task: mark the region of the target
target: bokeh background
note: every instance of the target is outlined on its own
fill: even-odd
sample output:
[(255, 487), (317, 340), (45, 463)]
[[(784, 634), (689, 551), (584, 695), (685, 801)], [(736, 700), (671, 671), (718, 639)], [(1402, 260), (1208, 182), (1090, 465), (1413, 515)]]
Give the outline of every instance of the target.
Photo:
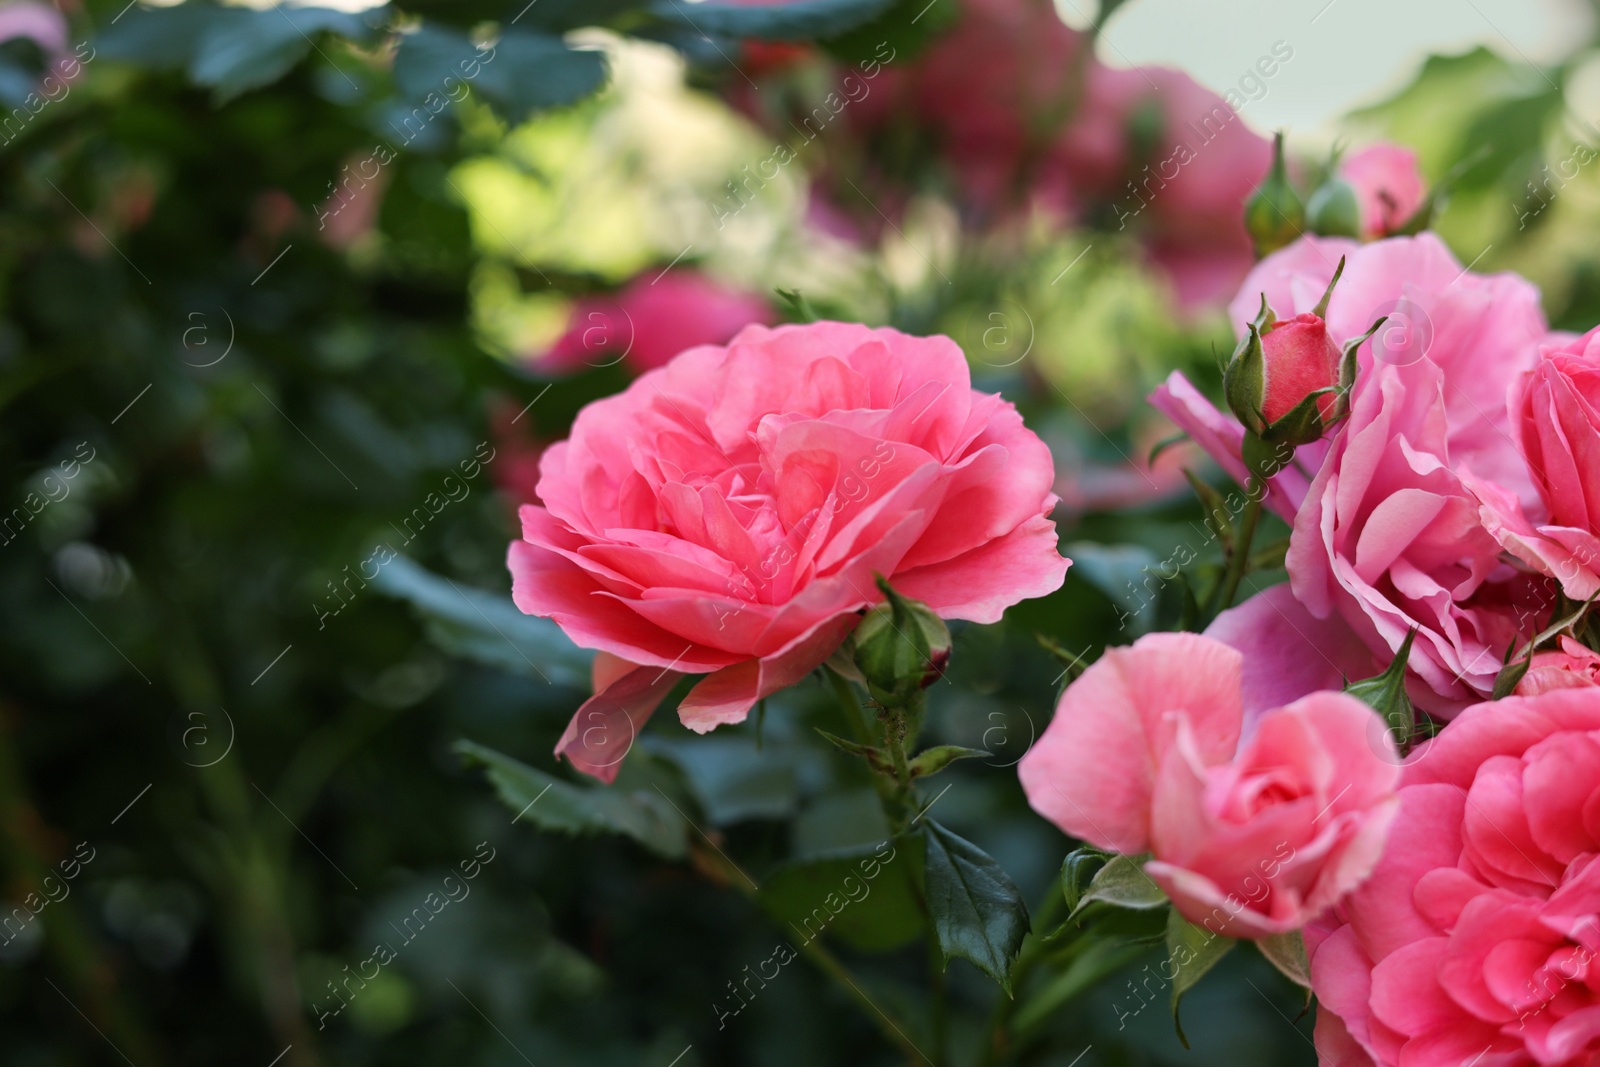
[[(697, 739), (663, 712), (632, 745), (617, 787), (599, 799), (549, 755), (588, 686), (588, 656), (510, 606), (503, 562), (517, 503), (535, 498), (538, 456), (582, 407), (703, 334), (818, 314), (953, 336), (970, 354), (976, 383), (1014, 399), (1057, 455), (1063, 550), (1076, 561), (1062, 592), (958, 635), (950, 673), (931, 693), (929, 737), (990, 750), (950, 772), (940, 819), (996, 856), (1036, 906), (1045, 907), (1069, 841), (1026, 809), (1012, 768), (1048, 717), (1068, 665), (1181, 616), (1186, 592), (1164, 566), (1186, 544), (1215, 567), (1182, 466), (1224, 483), (1182, 447), (1147, 457), (1170, 431), (1141, 399), (1172, 368), (1214, 386), (1232, 339), (1220, 307), (1242, 275), (1239, 210), (1265, 169), (1265, 134), (1284, 127), (1302, 191), (1318, 183), (1334, 147), (1390, 138), (1416, 149), (1424, 176), (1451, 189), (1437, 226), (1464, 264), (1520, 271), (1541, 285), (1553, 324), (1578, 329), (1600, 319), (1600, 166), (1552, 170), (1600, 147), (1596, 8), (1576, 0), (1246, 3), (941, 0), (880, 4), (844, 28), (841, 0), (787, 41), (756, 41), (682, 3), (450, 0), (320, 9), (10, 0), (0, 13), (0, 663), (0, 1062), (7, 1064), (621, 1064), (667, 1067), (905, 1062), (854, 1002), (803, 960), (733, 1014), (729, 992), (838, 875), (838, 854), (883, 840), (885, 829), (862, 771), (816, 738), (840, 713), (815, 681), (775, 698), (749, 723)], [(1185, 1050), (1152, 967), (1160, 940), (1136, 928), (1110, 947), (1061, 952), (1010, 1001), (964, 961), (950, 966), (951, 1063), (985, 1063), (997, 1019), (1012, 1036), (1000, 1061), (1043, 1065), (1314, 1064), (1305, 999), (1251, 952), (1236, 952), (1183, 1002)], [(925, 962), (887, 882), (828, 937), (870, 997), (921, 1035)], [(1159, 194), (1130, 226), (1127, 182), (1213, 100), (1199, 86), (1242, 102), (1193, 199)], [(869, 93), (803, 127), (843, 78), (878, 62)]]

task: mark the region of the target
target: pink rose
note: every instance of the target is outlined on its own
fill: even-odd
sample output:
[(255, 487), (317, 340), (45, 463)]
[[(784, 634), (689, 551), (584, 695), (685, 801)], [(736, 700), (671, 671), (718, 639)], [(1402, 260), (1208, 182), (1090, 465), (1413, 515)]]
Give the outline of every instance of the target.
[(1064, 692), (1052, 722), (1018, 767), (1022, 785), (1033, 808), (1071, 836), (1122, 854), (1152, 853), (1144, 869), (1188, 920), (1229, 936), (1252, 938), (1298, 929), (1361, 883), (1377, 860), (1394, 810), (1400, 762), (1381, 719), (1361, 701), (1341, 693), (1322, 692), (1266, 712), (1246, 726), (1241, 694), (1241, 655), (1220, 641), (1193, 634), (1151, 634), (1127, 648), (1110, 649)]
[(570, 313), (568, 330), (542, 355), (531, 363), (536, 370), (563, 373), (589, 366), (609, 366), (622, 359), (635, 371), (655, 369), (686, 349), (699, 345), (724, 343), (748, 323), (771, 324), (774, 317), (770, 305), (758, 295), (729, 288), (693, 270), (681, 269), (658, 275), (640, 274), (615, 295), (581, 299)]
[(827, 658), (856, 626), (859, 611), (882, 600), (873, 578), (879, 574), (944, 617), (994, 623), (1009, 605), (1058, 589), (1069, 563), (1056, 552), (1052, 455), (1009, 402), (971, 389), (966, 358), (953, 341), (849, 324), (823, 322), (775, 328), (748, 326), (727, 345), (694, 347), (579, 413), (568, 439), (545, 449), (538, 493), (544, 505), (522, 508), (523, 538), (509, 548), (514, 600), (525, 613), (553, 618), (575, 643), (607, 653), (597, 663), (598, 694), (582, 707), (556, 749), (580, 769), (609, 781), (636, 728), (683, 674), (707, 674), (679, 704), (680, 719), (697, 733), (742, 720), (757, 700), (798, 681)]
[(1538, 497), (1536, 505), (1526, 509), (1513, 493), (1480, 479), (1468, 479), (1484, 503), (1484, 522), (1508, 551), (1541, 573), (1557, 579), (1568, 597), (1585, 602), (1600, 589), (1600, 438), (1600, 331), (1600, 327), (1577, 339), (1554, 339), (1542, 348), (1539, 363), (1512, 384), (1509, 401), (1511, 434), (1522, 454)]
[(1513, 1067), (1586, 1067), (1600, 1060), (1600, 999), (1596, 983), (1600, 922), (1600, 692), (1571, 688), (1534, 697), (1514, 697), (1469, 709), (1408, 759), (1399, 793), (1401, 810), (1372, 878), (1346, 900), (1327, 930), (1308, 931), (1312, 984), (1320, 1004), (1315, 1041), (1324, 1067)]
[(1536, 653), (1526, 673), (1516, 688), (1516, 696), (1535, 696), (1552, 690), (1568, 688), (1584, 688), (1600, 686), (1600, 655), (1568, 636), (1561, 635), (1558, 648)]
[[(1424, 710), (1446, 716), (1490, 693), (1508, 643), (1536, 629), (1539, 603), (1549, 603), (1538, 583), (1502, 562), (1500, 545), (1480, 518), (1479, 486), (1490, 483), (1522, 499), (1537, 498), (1510, 435), (1502, 391), (1533, 360), (1545, 327), (1535, 287), (1514, 275), (1479, 276), (1464, 270), (1437, 237), (1427, 234), (1360, 245), (1348, 240), (1305, 238), (1261, 262), (1229, 310), (1238, 327), (1255, 315), (1263, 293), (1278, 312), (1310, 310), (1321, 297), (1340, 255), (1348, 264), (1327, 308), (1327, 328), (1336, 339), (1357, 336), (1382, 314), (1390, 319), (1358, 352), (1359, 372), (1350, 394), (1350, 416), (1330, 440), (1299, 448), (1292, 466), (1273, 478), (1265, 503), (1294, 525), (1287, 562), (1294, 598), (1317, 619), (1343, 623), (1370, 649), (1378, 666), (1386, 666), (1413, 627), (1418, 630), (1411, 658), (1411, 695)], [(1233, 477), (1243, 482), (1242, 426), (1210, 405), (1176, 374), (1152, 396), (1153, 404), (1192, 434)], [(1260, 634), (1236, 636), (1241, 648), (1286, 643), (1322, 657), (1316, 646), (1262, 611)]]
[(1362, 237), (1379, 238), (1395, 233), (1409, 221), (1426, 199), (1426, 185), (1418, 169), (1416, 155), (1411, 150), (1389, 142), (1377, 142), (1345, 158), (1339, 168), (1339, 175), (1355, 189), (1360, 208)]

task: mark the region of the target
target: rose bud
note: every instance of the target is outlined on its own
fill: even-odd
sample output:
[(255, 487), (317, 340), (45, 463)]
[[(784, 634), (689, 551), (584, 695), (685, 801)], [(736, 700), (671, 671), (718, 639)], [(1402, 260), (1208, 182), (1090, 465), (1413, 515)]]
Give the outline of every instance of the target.
[(1284, 158), (1283, 133), (1275, 134), (1272, 167), (1246, 205), (1245, 222), (1259, 256), (1264, 256), (1291, 243), (1301, 235), (1304, 218), (1304, 207), (1287, 175)]
[(1345, 264), (1342, 258), (1321, 300), (1314, 310), (1280, 322), (1268, 306), (1264, 293), (1260, 311), (1224, 370), (1224, 386), (1228, 404), (1247, 429), (1243, 457), (1252, 471), (1266, 478), (1287, 464), (1294, 447), (1321, 439), (1326, 429), (1346, 414), (1346, 396), (1357, 372), (1356, 351), (1382, 323), (1381, 319), (1364, 334), (1340, 347), (1329, 337), (1324, 316)]
[(1362, 214), (1355, 187), (1338, 176), (1332, 176), (1312, 193), (1306, 204), (1306, 222), (1309, 229), (1320, 236), (1334, 236), (1355, 237), (1360, 234)]
[(917, 693), (938, 681), (948, 663), (951, 644), (949, 631), (942, 619), (922, 603), (902, 597), (880, 576), (877, 582), (886, 599), (866, 614), (855, 634), (855, 662), (867, 682), (874, 698), (882, 703), (901, 705), (914, 698)]

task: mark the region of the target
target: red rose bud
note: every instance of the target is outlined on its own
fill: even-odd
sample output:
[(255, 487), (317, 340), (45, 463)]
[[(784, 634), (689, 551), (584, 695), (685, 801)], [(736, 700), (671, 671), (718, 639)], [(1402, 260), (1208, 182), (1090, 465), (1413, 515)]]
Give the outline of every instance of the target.
[[(1342, 353), (1328, 335), (1325, 321), (1318, 315), (1307, 313), (1268, 326), (1261, 339), (1263, 350), (1263, 390), (1260, 410), (1269, 427), (1281, 421), (1312, 394), (1322, 391), (1315, 403), (1321, 421), (1331, 421), (1340, 398), (1332, 391), (1338, 386)], [(1317, 437), (1322, 429), (1319, 422)]]

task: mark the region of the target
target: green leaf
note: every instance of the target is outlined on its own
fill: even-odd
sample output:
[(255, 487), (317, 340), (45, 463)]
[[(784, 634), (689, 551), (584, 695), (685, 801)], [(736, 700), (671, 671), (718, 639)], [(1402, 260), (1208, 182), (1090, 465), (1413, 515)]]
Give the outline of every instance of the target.
[(953, 745), (945, 745), (926, 749), (909, 762), (909, 771), (913, 778), (935, 774), (956, 760), (967, 758), (982, 758), (991, 756), (991, 753), (985, 750)]
[(674, 738), (648, 737), (648, 752), (664, 755), (681, 770), (708, 823), (719, 827), (754, 819), (778, 820), (791, 818), (798, 808), (799, 796), (798, 778), (801, 772), (794, 755), (758, 749), (752, 737), (735, 735)]
[(798, 0), (785, 4), (750, 5), (714, 0), (703, 3), (688, 3), (683, 0), (659, 0), (650, 7), (653, 13), (666, 21), (686, 24), (698, 33), (740, 39), (754, 39), (770, 41), (803, 41), (835, 36), (862, 25), (888, 9), (893, 0)]
[(776, 290), (776, 294), (783, 303), (787, 315), (797, 322), (802, 323), (812, 323), (818, 321), (821, 317), (804, 294), (798, 290), (788, 290), (780, 288)]
[(924, 871), (926, 899), (938, 944), (946, 963), (955, 955), (967, 959), (996, 980), (1009, 997), (1011, 993), (1010, 971), (1031, 925), (1024, 897), (1004, 870), (987, 853), (930, 819), (920, 832), (925, 844)]
[(598, 91), (608, 78), (604, 53), (596, 49), (576, 49), (568, 46), (560, 37), (521, 29), (506, 31), (494, 46), (492, 58), (485, 59), (474, 85), (509, 122), (519, 123), (535, 112), (576, 102)]
[(617, 787), (584, 787), (569, 783), (473, 741), (459, 740), (452, 748), (470, 762), (483, 766), (500, 799), (517, 814), (513, 821), (527, 821), (546, 829), (571, 835), (618, 834), (630, 837), (653, 852), (673, 860), (687, 857), (687, 820), (664, 795), (652, 790), (628, 790)]
[(925, 928), (915, 895), (913, 872), (915, 860), (908, 852), (914, 843), (900, 840), (785, 864), (764, 880), (759, 899), (774, 918), (787, 926), (797, 945), (825, 934), (864, 951), (886, 951), (916, 940)]
[(259, 11), (228, 7), (216, 13), (206, 24), (198, 39), (189, 66), (189, 75), (195, 83), (213, 88), (216, 101), (221, 104), (243, 93), (278, 81), (311, 51), (317, 34), (329, 31), (360, 40), (369, 35), (369, 27), (359, 15), (323, 8), (281, 6)]
[(532, 675), (558, 685), (587, 690), (591, 685), (592, 652), (576, 648), (553, 621), (525, 615), (506, 597), (455, 582), (432, 573), (402, 555), (384, 564), (372, 584), (381, 592), (410, 602), (424, 619), (429, 639), (450, 653), (516, 673)]
[(1121, 908), (1144, 910), (1164, 906), (1169, 902), (1167, 896), (1142, 869), (1143, 857), (1117, 855), (1097, 872), (1074, 909), (1074, 914), (1096, 900)]
[(214, 19), (230, 17), (213, 4), (190, 0), (176, 6), (152, 8), (140, 7), (125, 13), (93, 38), (96, 56), (135, 63), (150, 69), (180, 69), (188, 66), (197, 51), (200, 40)]
[(1182, 996), (1198, 982), (1236, 943), (1233, 939), (1221, 936), (1203, 927), (1194, 925), (1173, 909), (1169, 916), (1166, 938), (1168, 957), (1167, 966), (1171, 972), (1172, 992), (1171, 1002), (1175, 1027), (1179, 1038), (1185, 1048), (1189, 1047), (1179, 1016), (1179, 1007)]
[(476, 79), (464, 77), (474, 62), (478, 63), (477, 73), (482, 74), (482, 59), (490, 53), (487, 49), (481, 51), (464, 33), (427, 22), (417, 30), (402, 37), (392, 65), (392, 74), (397, 87), (408, 100), (421, 101), (430, 93), (445, 93), (444, 80), (448, 77), (470, 84)]
[(1298, 930), (1289, 933), (1269, 936), (1258, 939), (1254, 942), (1262, 955), (1281, 973), (1300, 986), (1309, 989), (1311, 985), (1308, 956), (1302, 935)]

